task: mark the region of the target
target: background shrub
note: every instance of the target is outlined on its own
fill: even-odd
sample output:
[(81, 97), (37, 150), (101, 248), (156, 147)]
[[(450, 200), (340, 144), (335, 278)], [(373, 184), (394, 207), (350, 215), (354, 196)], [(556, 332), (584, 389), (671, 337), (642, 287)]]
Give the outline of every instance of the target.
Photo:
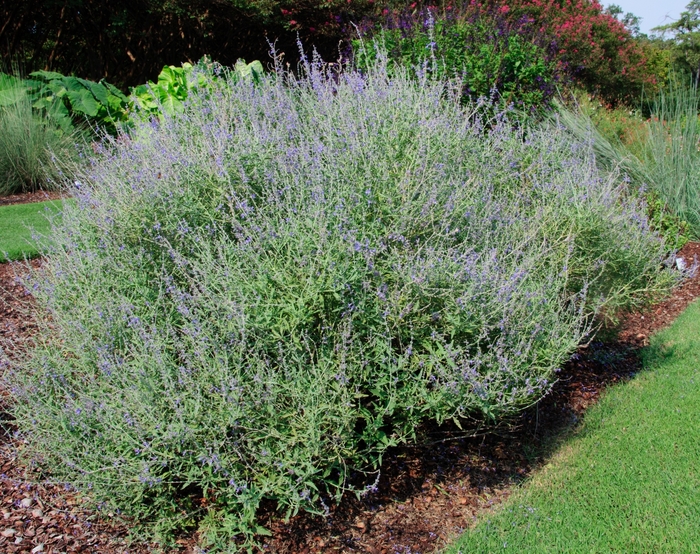
[(681, 13), (679, 18), (671, 23), (657, 27), (656, 30), (664, 36), (669, 36), (669, 40), (662, 43), (673, 60), (675, 69), (689, 73), (697, 80), (700, 73), (700, 1), (692, 0), (686, 5), (686, 10)]
[(50, 326), (22, 367), (8, 371), (18, 428), (28, 442), (25, 454), (94, 498), (133, 516), (162, 541), (175, 531), (198, 525), (205, 540), (223, 546), (232, 535), (260, 533), (254, 517), (262, 499), (270, 499), (289, 514), (301, 508), (323, 513), (325, 503), (352, 487), (350, 474), (378, 467), (386, 447), (412, 439), (419, 421), (500, 421), (536, 401), (550, 388), (558, 369), (589, 331), (595, 315), (652, 300), (675, 279), (661, 268), (665, 246), (649, 229), (641, 207), (625, 197), (623, 187), (599, 174), (586, 144), (572, 144), (563, 127), (513, 128), (504, 115), (485, 123), (473, 106), (460, 104), (461, 90), (395, 68), (389, 79), (385, 63), (357, 72), (336, 73), (308, 63), (301, 79), (280, 70), (257, 85), (220, 78), (188, 99), (179, 115), (137, 124), (130, 136), (111, 141), (75, 181), (76, 207), (66, 206), (63, 227), (54, 229), (56, 246), (31, 285)]
[(565, 72), (588, 91), (600, 95), (607, 103), (634, 102), (639, 98), (643, 90), (655, 87), (657, 75), (648, 70), (649, 59), (645, 50), (631, 34), (625, 23), (617, 19), (596, 0), (509, 0), (502, 4), (507, 7), (506, 13), (513, 19), (526, 18), (531, 19), (538, 32), (549, 40), (556, 51), (556, 57), (561, 71)]
[(95, 82), (72, 76), (66, 76), (59, 73), (46, 71), (34, 71), (24, 82), (33, 108), (43, 115), (48, 115), (68, 134), (76, 128), (98, 132), (116, 133), (119, 126), (127, 121), (130, 108), (129, 100), (120, 90), (103, 80)]
[[(491, 52), (499, 52), (496, 62), (510, 50), (509, 37), (517, 36), (521, 49), (527, 45), (520, 68), (526, 68), (541, 78), (532, 84), (533, 74), (526, 73), (509, 82), (517, 83), (521, 81), (527, 91), (534, 92), (543, 86), (546, 99), (553, 82), (566, 82), (570, 80), (611, 104), (637, 102), (644, 91), (656, 90), (659, 78), (666, 79), (664, 69), (669, 58), (655, 43), (646, 39), (633, 37), (625, 22), (615, 18), (616, 11), (604, 10), (600, 2), (587, 0), (487, 0), (482, 2), (448, 2), (444, 3), (420, 2), (384, 9), (384, 16), (370, 15), (362, 28), (382, 26), (390, 28), (396, 27), (395, 20), (403, 31), (407, 25), (415, 28), (415, 21), (424, 21), (426, 11), (434, 15), (436, 21), (457, 21), (468, 24), (489, 22), (486, 27), (490, 31), (485, 33), (472, 30), (460, 55), (462, 59), (446, 56), (448, 60), (457, 59), (460, 65), (470, 57), (469, 49), (486, 47), (486, 59), (491, 58), (489, 66), (495, 71), (501, 64), (494, 62)], [(437, 47), (441, 46), (438, 33), (435, 39)], [(454, 39), (443, 37), (449, 43)]]
[(529, 21), (510, 22), (500, 8), (494, 7), (460, 15), (454, 9), (441, 14), (431, 9), (415, 12), (390, 15), (379, 29), (363, 27), (361, 37), (353, 41), (355, 65), (361, 69), (375, 62), (378, 47), (385, 50), (392, 61), (410, 68), (421, 67), (437, 78), (461, 78), (465, 96), (474, 100), (480, 97), (490, 97), (497, 91), (500, 101), (505, 105), (512, 103), (519, 108), (529, 110), (544, 109), (554, 92), (558, 74), (547, 47), (537, 43)]
[(288, 61), (295, 67), (298, 60), (297, 35), (310, 45), (314, 45), (330, 59), (338, 59), (338, 43), (344, 36), (344, 26), (379, 8), (373, 0), (206, 0), (139, 1), (115, 0), (109, 2), (44, 0), (40, 2), (3, 3), (0, 7), (0, 54), (7, 67), (12, 60), (22, 63), (27, 73), (41, 68), (98, 81), (104, 78), (124, 90), (155, 78), (163, 66), (197, 61), (207, 54), (224, 65), (232, 66), (239, 58), (269, 60), (269, 41), (276, 42), (278, 50), (286, 52)]

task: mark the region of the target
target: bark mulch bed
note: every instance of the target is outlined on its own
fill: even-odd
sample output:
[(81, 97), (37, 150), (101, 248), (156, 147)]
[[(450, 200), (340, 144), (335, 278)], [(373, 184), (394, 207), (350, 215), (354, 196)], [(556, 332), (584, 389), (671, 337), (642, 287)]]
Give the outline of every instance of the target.
[(37, 191), (33, 192), (29, 192), (6, 196), (0, 196), (0, 206), (37, 202), (41, 202), (49, 200), (58, 200), (66, 197), (65, 193), (54, 191)]
[[(543, 463), (561, 438), (572, 432), (586, 408), (596, 401), (605, 386), (631, 378), (640, 368), (637, 350), (648, 343), (649, 334), (667, 325), (700, 294), (700, 274), (680, 286), (669, 299), (643, 312), (627, 316), (615, 341), (593, 343), (578, 351), (560, 373), (558, 382), (547, 397), (508, 426), (486, 434), (467, 437), (454, 426), (422, 429), (419, 446), (397, 448), (387, 453), (381, 472), (368, 493), (358, 498), (349, 494), (340, 506), (330, 505), (328, 518), (302, 514), (284, 523), (270, 509), (260, 521), (273, 532), (263, 545), (266, 552), (298, 554), (331, 552), (381, 554), (433, 552), (475, 521), (477, 515), (504, 501), (516, 485)], [(0, 439), (0, 551), (8, 553), (69, 552), (138, 554), (157, 551), (153, 544), (125, 544), (127, 525), (81, 507), (80, 496), (59, 483), (39, 480), (16, 460), (23, 444), (6, 433)], [(20, 263), (0, 264), (0, 346), (11, 359), (19, 355), (36, 330), (31, 314), (31, 298), (14, 275), (25, 272)], [(687, 244), (679, 255), (690, 266), (700, 258), (700, 243)], [(195, 536), (182, 539), (180, 553), (196, 553)]]

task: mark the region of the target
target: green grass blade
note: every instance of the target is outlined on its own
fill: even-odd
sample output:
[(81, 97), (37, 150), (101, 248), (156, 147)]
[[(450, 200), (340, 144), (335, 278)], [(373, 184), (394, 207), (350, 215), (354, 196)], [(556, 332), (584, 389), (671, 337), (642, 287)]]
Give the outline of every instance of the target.
[(551, 462), (517, 493), (495, 514), (468, 531), (446, 552), (451, 553), (533, 552), (544, 553), (612, 552), (627, 553), (668, 552), (698, 552), (700, 548), (700, 474), (697, 463), (700, 458), (700, 428), (697, 423), (700, 407), (700, 302), (696, 302), (668, 329), (654, 337), (651, 346), (643, 352), (645, 370), (629, 383), (615, 387), (587, 414), (584, 425), (578, 434), (562, 446)]
[[(40, 243), (48, 239), (51, 226), (50, 223), (53, 218), (60, 217), (63, 201), (49, 201), (36, 203), (20, 204), (0, 207), (0, 262), (36, 257), (41, 254), (42, 248)], [(34, 237), (42, 237), (38, 242)]]

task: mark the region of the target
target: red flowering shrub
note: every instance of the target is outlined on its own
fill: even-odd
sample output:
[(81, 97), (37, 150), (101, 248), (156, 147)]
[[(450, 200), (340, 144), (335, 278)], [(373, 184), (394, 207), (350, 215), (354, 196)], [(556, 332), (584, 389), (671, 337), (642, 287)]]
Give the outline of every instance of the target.
[(638, 96), (644, 87), (656, 87), (656, 76), (647, 70), (648, 59), (644, 50), (638, 41), (634, 39), (623, 23), (605, 11), (597, 0), (506, 0), (511, 17), (526, 17), (533, 18), (541, 33), (550, 37), (554, 43), (562, 70), (566, 71), (589, 91), (597, 93), (611, 103), (632, 99)]

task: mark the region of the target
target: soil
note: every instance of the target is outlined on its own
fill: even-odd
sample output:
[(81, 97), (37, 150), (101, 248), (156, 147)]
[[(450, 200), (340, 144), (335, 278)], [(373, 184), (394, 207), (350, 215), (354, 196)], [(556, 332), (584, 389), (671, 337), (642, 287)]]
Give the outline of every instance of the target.
[(33, 192), (30, 192), (6, 196), (0, 196), (0, 206), (38, 202), (61, 199), (66, 197), (66, 193), (55, 191), (37, 191)]
[[(632, 378), (641, 368), (637, 351), (648, 343), (648, 336), (675, 319), (700, 293), (700, 271), (682, 284), (669, 299), (647, 310), (626, 316), (616, 339), (608, 342), (594, 342), (578, 351), (560, 372), (558, 382), (545, 398), (508, 425), (485, 433), (473, 431), (470, 437), (453, 425), (420, 429), (420, 445), (390, 450), (375, 483), (375, 490), (359, 498), (347, 494), (339, 507), (329, 503), (329, 517), (302, 514), (283, 522), (270, 506), (261, 516), (261, 521), (273, 534), (264, 541), (264, 552), (299, 554), (331, 552), (381, 554), (434, 552), (475, 521), (477, 516), (506, 500), (516, 485), (543, 464), (560, 440), (575, 431), (581, 416), (609, 385)], [(126, 544), (127, 524), (83, 508), (78, 494), (61, 484), (42, 479), (16, 459), (23, 443), (12, 437), (8, 414), (4, 414), (7, 432), (0, 437), (0, 551), (7, 553), (69, 552), (139, 554), (157, 551), (154, 544)], [(0, 346), (9, 358), (17, 359), (37, 329), (32, 316), (32, 299), (17, 277), (27, 271), (21, 263), (0, 264)], [(700, 256), (700, 243), (690, 243), (679, 254), (690, 267)], [(196, 535), (178, 540), (182, 554), (196, 553)], [(36, 268), (42, 261), (34, 260), (31, 264)]]

